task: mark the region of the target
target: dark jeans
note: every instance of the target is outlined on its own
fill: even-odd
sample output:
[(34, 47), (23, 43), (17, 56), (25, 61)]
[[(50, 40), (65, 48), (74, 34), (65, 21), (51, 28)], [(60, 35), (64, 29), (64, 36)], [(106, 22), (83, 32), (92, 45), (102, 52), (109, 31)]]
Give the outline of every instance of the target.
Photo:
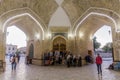
[(12, 62), (12, 70), (16, 70), (16, 64), (17, 66), (16, 62)]
[(102, 71), (101, 64), (97, 64), (97, 68), (98, 74), (101, 73), (102, 75)]
[(70, 67), (70, 61), (67, 61), (67, 67)]
[(32, 64), (32, 59), (29, 59), (29, 64)]

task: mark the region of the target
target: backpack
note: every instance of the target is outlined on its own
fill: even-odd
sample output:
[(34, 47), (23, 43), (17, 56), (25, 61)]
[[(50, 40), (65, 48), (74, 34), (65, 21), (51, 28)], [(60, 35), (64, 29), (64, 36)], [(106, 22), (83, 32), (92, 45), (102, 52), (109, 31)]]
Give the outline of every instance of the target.
[(11, 62), (14, 63), (15, 61), (15, 57), (12, 57)]

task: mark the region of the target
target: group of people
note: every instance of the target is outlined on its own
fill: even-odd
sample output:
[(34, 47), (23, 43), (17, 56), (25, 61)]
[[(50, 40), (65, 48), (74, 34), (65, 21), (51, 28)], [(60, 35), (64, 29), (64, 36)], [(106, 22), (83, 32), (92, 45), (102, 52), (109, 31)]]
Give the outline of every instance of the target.
[[(52, 51), (44, 53), (43, 58), (43, 65), (46, 65), (44, 66), (48, 65), (63, 64), (67, 65), (67, 67), (76, 66), (82, 66), (82, 59), (80, 55), (74, 55), (69, 52), (65, 51), (64, 52), (62, 51)], [(101, 69), (102, 62), (102, 58), (99, 53), (98, 55), (97, 53), (97, 56), (95, 60), (97, 67), (98, 74), (100, 74), (101, 73), (102, 75), (102, 67)], [(86, 61), (92, 63), (93, 63), (93, 58), (89, 55), (88, 54), (85, 58)]]
[[(74, 55), (69, 52), (65, 51), (52, 51), (45, 53), (43, 56), (43, 64), (45, 65), (49, 65), (62, 64), (66, 64), (67, 66), (68, 67), (75, 66), (73, 67), (78, 66), (82, 66), (82, 59), (80, 55)], [(20, 59), (20, 55), (18, 54), (12, 54), (14, 55), (10, 55), (10, 61), (12, 66), (12, 70), (16, 70), (16, 66)], [(98, 54), (96, 58), (96, 62), (98, 74), (100, 74), (101, 73), (102, 75), (102, 67), (101, 69), (102, 60), (101, 56)], [(88, 55), (85, 57), (86, 61), (91, 62), (92, 59), (91, 59), (90, 55)]]
[(48, 51), (50, 52), (45, 52), (43, 55), (43, 65), (46, 65), (44, 66), (49, 65), (62, 64), (63, 63), (63, 59), (67, 58), (66, 57), (67, 52), (63, 51), (65, 52), (61, 51)]
[(66, 64), (68, 67), (73, 66), (82, 66), (82, 59), (80, 55), (74, 55), (72, 54), (68, 51), (59, 51), (55, 50), (57, 51), (52, 51), (44, 53), (43, 58), (43, 65), (46, 65), (44, 66), (49, 65), (62, 64)]
[(72, 54), (68, 54), (67, 57), (66, 61), (67, 63), (67, 67), (74, 66), (74, 67), (77, 66), (82, 66), (82, 59), (80, 55), (76, 55), (78, 56)]
[[(74, 55), (67, 51), (49, 51), (51, 52), (44, 53), (43, 58), (43, 63), (45, 66), (48, 65), (62, 64), (66, 64), (68, 66), (66, 67), (77, 66), (82, 66), (82, 59), (80, 55)], [(10, 61), (12, 66), (12, 70), (16, 70), (16, 66), (20, 59), (20, 55), (18, 54), (14, 54), (10, 56)], [(99, 53), (98, 55), (97, 53), (97, 56), (95, 60), (96, 62), (98, 74), (100, 74), (101, 73), (102, 75), (102, 67), (101, 69), (102, 62), (102, 58)], [(88, 56), (84, 58), (87, 60), (92, 59), (90, 58), (92, 57)]]

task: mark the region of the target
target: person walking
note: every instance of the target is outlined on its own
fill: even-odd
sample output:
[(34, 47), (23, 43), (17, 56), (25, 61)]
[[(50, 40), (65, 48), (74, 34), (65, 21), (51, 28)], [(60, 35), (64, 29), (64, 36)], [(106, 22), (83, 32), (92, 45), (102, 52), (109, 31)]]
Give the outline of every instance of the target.
[(77, 61), (75, 54), (73, 57), (73, 63), (72, 63), (74, 67), (76, 67)]
[(19, 53), (15, 55), (18, 55), (16, 56), (18, 60), (18, 64), (20, 60), (20, 54)]
[(96, 60), (97, 70), (99, 75), (101, 73), (102, 76), (102, 56), (101, 58), (100, 54), (97, 54)]
[(67, 66), (69, 69), (70, 65), (70, 61), (71, 55), (69, 54), (68, 53), (67, 57), (66, 61), (67, 59)]
[[(25, 60), (27, 65), (28, 65), (30, 61), (29, 60), (29, 56), (26, 56), (26, 60)], [(44, 58), (44, 60), (45, 60), (45, 59)]]
[(16, 55), (13, 55), (13, 57), (11, 59), (12, 70), (16, 70), (17, 60), (17, 59)]
[(78, 55), (77, 61), (77, 65), (80, 66), (82, 66), (82, 59), (80, 55)]

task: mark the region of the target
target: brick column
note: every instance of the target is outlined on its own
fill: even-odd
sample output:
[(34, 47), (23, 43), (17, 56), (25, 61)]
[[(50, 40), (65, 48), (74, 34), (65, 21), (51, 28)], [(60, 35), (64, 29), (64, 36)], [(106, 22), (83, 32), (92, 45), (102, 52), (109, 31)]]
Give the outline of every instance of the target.
[(1, 30), (0, 33), (0, 60), (6, 61), (5, 60), (5, 51), (6, 53), (5, 49), (6, 45), (5, 40), (5, 35)]
[(114, 61), (120, 61), (120, 33), (118, 32), (116, 32), (115, 40), (113, 42), (113, 57)]

